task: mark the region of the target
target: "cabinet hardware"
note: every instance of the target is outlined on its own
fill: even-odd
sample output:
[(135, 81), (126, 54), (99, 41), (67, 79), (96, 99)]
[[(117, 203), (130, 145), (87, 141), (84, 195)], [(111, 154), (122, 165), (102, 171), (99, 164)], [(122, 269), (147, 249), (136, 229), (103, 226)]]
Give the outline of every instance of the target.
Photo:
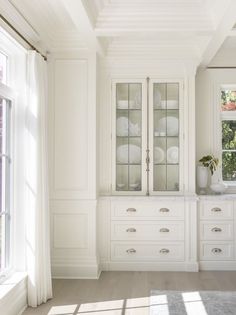
[(218, 254), (222, 252), (223, 251), (219, 248), (213, 248), (212, 251), (214, 254)]
[(136, 232), (136, 229), (134, 228), (129, 228), (125, 231), (128, 232)]
[(222, 211), (221, 208), (215, 207), (210, 210), (213, 212), (221, 212)]
[(136, 253), (136, 250), (132, 248), (125, 251), (128, 252), (126, 253), (132, 254)]
[(213, 232), (222, 232), (222, 229), (220, 228), (215, 227), (210, 230)]
[(167, 254), (171, 251), (168, 249), (163, 248), (163, 249), (160, 250), (160, 253), (163, 254)]
[(136, 209), (134, 208), (129, 208), (125, 211), (130, 212), (136, 212)]
[(160, 210), (158, 211), (163, 212), (167, 212), (171, 211), (167, 208), (160, 208)]
[(171, 231), (167, 228), (162, 228), (161, 227), (160, 232), (169, 232)]

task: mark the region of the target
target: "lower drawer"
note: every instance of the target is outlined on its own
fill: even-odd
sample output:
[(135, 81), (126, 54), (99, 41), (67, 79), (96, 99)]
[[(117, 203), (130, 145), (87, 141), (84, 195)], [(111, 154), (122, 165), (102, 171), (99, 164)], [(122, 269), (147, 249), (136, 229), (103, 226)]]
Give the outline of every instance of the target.
[(224, 260), (232, 260), (234, 259), (234, 255), (233, 242), (201, 242), (200, 245), (200, 260), (209, 260), (213, 261)]
[(111, 221), (111, 239), (115, 241), (128, 241), (132, 240), (143, 241), (164, 241), (162, 240), (171, 241), (180, 241), (184, 240), (184, 223), (180, 221), (146, 221), (142, 222), (138, 221)]
[(184, 261), (184, 242), (175, 243), (171, 242), (172, 243), (167, 243), (163, 242), (159, 243), (143, 243), (137, 242), (139, 243), (131, 242), (111, 242), (111, 260), (116, 261)]

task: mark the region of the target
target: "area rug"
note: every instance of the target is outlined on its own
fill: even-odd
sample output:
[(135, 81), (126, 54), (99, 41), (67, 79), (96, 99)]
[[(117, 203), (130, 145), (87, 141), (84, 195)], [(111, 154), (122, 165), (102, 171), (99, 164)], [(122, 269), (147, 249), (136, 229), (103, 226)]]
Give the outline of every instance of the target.
[(160, 291), (152, 290), (150, 297), (150, 315), (236, 315), (236, 292), (228, 291), (196, 291), (192, 292), (176, 291)]

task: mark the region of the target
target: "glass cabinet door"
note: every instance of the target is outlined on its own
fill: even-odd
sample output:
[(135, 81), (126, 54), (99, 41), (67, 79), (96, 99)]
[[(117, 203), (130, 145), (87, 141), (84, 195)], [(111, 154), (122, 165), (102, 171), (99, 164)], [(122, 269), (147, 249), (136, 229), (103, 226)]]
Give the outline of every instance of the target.
[(115, 172), (116, 176), (115, 190), (121, 192), (142, 191), (142, 118), (142, 83), (115, 83), (115, 94), (116, 112), (115, 116), (116, 132), (115, 130), (116, 137), (115, 160), (116, 168)]
[(152, 97), (150, 118), (153, 124), (151, 129), (152, 133), (150, 134), (153, 152), (151, 152), (152, 156), (151, 160), (153, 165), (151, 167), (153, 184), (152, 182), (153, 191), (179, 191), (179, 153), (180, 149), (179, 142), (179, 83), (157, 83), (153, 82), (152, 89), (153, 95), (150, 95), (150, 99)]

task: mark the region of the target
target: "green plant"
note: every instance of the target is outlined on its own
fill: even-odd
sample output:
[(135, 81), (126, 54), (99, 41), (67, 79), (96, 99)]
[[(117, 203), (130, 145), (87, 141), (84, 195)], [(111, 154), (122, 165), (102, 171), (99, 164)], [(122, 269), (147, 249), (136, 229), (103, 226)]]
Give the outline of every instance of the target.
[(208, 155), (204, 156), (198, 161), (202, 163), (204, 167), (208, 167), (210, 170), (212, 176), (215, 170), (216, 172), (216, 169), (219, 163), (219, 159), (215, 157), (212, 155)]

